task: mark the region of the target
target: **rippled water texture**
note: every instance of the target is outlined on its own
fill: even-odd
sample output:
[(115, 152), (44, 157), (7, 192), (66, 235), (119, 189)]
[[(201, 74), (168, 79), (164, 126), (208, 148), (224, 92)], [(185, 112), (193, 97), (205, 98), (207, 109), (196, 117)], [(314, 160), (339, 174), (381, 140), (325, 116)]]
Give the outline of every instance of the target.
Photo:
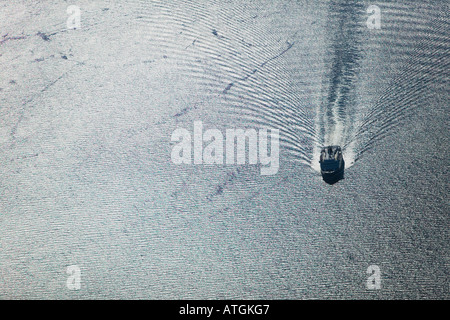
[[(219, 299), (337, 299), (449, 298), (449, 203), (448, 199), (449, 139), (449, 8), (445, 1), (224, 1), (86, 1), (77, 1), (81, 11), (81, 29), (67, 30), (67, 4), (60, 1), (22, 1), (0, 3), (0, 274), (0, 298), (24, 298)], [(194, 121), (202, 121), (205, 129), (272, 128), (280, 130), (280, 169), (275, 176), (261, 176), (258, 165), (176, 165), (171, 162), (171, 132), (180, 127), (192, 132)], [(318, 164), (320, 147), (331, 144), (341, 145), (346, 163), (345, 178), (332, 186), (322, 182)], [(66, 267), (77, 265), (81, 271), (81, 290), (68, 290)], [(368, 266), (377, 264), (381, 271), (381, 290), (367, 290)], [(368, 29), (369, 5), (377, 5), (381, 11), (381, 29)]]

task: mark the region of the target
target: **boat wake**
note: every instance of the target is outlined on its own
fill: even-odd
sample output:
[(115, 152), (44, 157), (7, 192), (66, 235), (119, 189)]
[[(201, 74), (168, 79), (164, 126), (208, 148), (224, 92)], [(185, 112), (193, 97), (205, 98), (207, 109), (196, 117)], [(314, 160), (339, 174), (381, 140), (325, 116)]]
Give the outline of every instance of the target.
[[(405, 6), (389, 4), (383, 4), (384, 11), (392, 10), (393, 19), (384, 21), (384, 29), (379, 32), (379, 36), (371, 42), (363, 41), (364, 32), (368, 31), (357, 17), (363, 9), (356, 3), (335, 3), (331, 8), (329, 20), (333, 21), (332, 26), (339, 26), (334, 33), (330, 29), (332, 48), (326, 59), (330, 70), (325, 79), (322, 92), (324, 98), (318, 109), (315, 121), (316, 131), (321, 139), (319, 144), (314, 146), (310, 165), (316, 171), (320, 171), (319, 160), (321, 147), (325, 145), (338, 145), (342, 146), (347, 168), (351, 167), (378, 143), (388, 136), (397, 133), (406, 121), (413, 121), (417, 108), (424, 105), (434, 91), (429, 86), (445, 88), (449, 65), (448, 55), (449, 47), (445, 31), (448, 26), (445, 19), (446, 13), (436, 8), (422, 8), (417, 11)], [(372, 94), (367, 88), (376, 79), (368, 80), (366, 75), (361, 75), (362, 65), (369, 64), (369, 52), (388, 48), (388, 59), (384, 60), (385, 66), (381, 67), (378, 61), (372, 62), (375, 67), (373, 71), (378, 82), (373, 85), (377, 92)], [(372, 100), (361, 98), (369, 93), (379, 98)], [(428, 11), (426, 20), (416, 13)], [(365, 87), (361, 83), (367, 83)]]
[[(155, 45), (151, 50), (160, 50), (160, 56), (170, 53), (168, 60), (177, 66), (179, 75), (197, 83), (198, 92), (192, 93), (195, 99), (215, 99), (221, 102), (220, 113), (232, 115), (234, 120), (245, 125), (279, 129), (282, 152), (287, 160), (299, 162), (319, 172), (319, 150), (326, 145), (341, 145), (347, 168), (351, 167), (384, 138), (402, 127), (403, 122), (413, 117), (416, 109), (434, 92), (429, 86), (445, 86), (449, 61), (446, 57), (449, 51), (447, 37), (448, 23), (447, 10), (418, 3), (401, 4), (388, 2), (379, 2), (383, 14), (382, 29), (369, 31), (366, 24), (368, 15), (363, 4), (352, 1), (326, 1), (315, 4), (285, 4), (272, 8), (270, 0), (262, 15), (259, 4), (211, 1), (206, 5), (184, 0), (171, 2), (161, 1), (149, 2), (136, 0), (139, 4), (139, 23), (146, 25), (149, 31), (141, 36)], [(292, 21), (299, 21), (294, 28)]]

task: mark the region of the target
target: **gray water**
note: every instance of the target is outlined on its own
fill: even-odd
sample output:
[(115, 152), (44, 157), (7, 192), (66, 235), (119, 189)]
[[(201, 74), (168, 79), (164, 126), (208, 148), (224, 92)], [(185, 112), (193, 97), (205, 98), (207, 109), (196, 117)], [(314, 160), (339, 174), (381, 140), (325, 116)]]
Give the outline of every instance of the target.
[[(1, 1), (0, 7), (0, 298), (7, 299), (141, 299), (449, 299), (449, 141), (448, 83), (449, 69), (449, 9), (446, 1), (205, 1), (138, 1), (79, 1), (81, 28), (67, 29), (67, 3), (55, 0), (37, 1)], [(280, 130), (280, 165), (277, 175), (262, 176), (257, 165), (175, 165), (171, 160), (171, 133), (178, 127), (192, 131), (194, 121), (202, 121), (206, 129), (273, 127)], [(318, 169), (318, 148), (331, 143), (343, 146), (346, 165), (345, 178), (332, 186), (323, 182)], [(381, 29), (368, 29), (366, 9), (373, 3), (381, 8)], [(369, 290), (366, 286), (369, 265), (380, 267), (381, 289)], [(66, 268), (74, 264), (81, 269), (79, 291), (68, 288)]]

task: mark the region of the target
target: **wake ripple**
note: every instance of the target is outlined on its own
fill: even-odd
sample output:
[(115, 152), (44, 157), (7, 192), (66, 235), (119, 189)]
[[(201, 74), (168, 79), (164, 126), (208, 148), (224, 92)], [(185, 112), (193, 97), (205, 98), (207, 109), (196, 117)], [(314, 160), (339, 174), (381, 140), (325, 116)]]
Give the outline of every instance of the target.
[[(447, 84), (449, 63), (448, 6), (410, 1), (406, 4), (379, 2), (382, 14), (382, 30), (369, 30), (366, 25), (367, 16), (366, 7), (355, 1), (320, 1), (316, 4), (273, 4), (272, 0), (259, 3), (208, 1), (199, 3), (192, 1), (135, 1), (138, 9), (138, 23), (147, 25), (148, 32), (140, 36), (152, 43), (157, 43), (160, 54), (169, 53), (180, 75), (195, 81), (211, 95), (221, 96), (230, 108), (223, 111), (249, 125), (280, 129), (282, 150), (288, 159), (298, 161), (318, 171), (319, 150), (323, 145), (336, 144), (343, 146), (347, 167), (350, 167), (375, 145), (401, 128), (403, 123), (414, 116), (415, 109), (424, 105), (436, 87), (443, 87)], [(365, 66), (376, 58), (381, 70), (370, 70)], [(301, 20), (301, 25), (296, 27), (295, 19)]]

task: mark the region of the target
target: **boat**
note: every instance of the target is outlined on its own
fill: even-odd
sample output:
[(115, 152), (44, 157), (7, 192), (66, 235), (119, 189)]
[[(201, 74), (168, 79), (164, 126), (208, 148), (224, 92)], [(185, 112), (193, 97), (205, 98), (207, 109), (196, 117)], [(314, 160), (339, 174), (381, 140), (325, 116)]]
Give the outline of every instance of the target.
[(344, 174), (345, 162), (342, 153), (341, 147), (336, 145), (330, 145), (322, 148), (319, 161), (320, 165), (321, 173), (323, 180), (328, 183), (332, 184), (342, 179)]

